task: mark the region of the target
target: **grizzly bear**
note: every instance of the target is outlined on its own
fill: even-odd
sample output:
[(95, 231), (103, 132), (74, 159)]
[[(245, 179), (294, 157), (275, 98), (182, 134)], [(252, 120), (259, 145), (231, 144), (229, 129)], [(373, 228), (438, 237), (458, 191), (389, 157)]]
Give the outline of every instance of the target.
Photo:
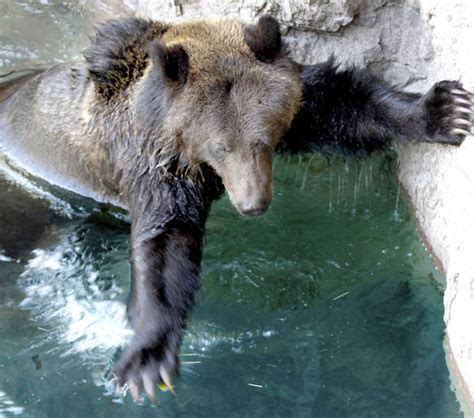
[(457, 81), (442, 81), (423, 96), (397, 92), (365, 71), (353, 69), (339, 70), (333, 61), (307, 66), (298, 64), (288, 57), (277, 21), (265, 15), (253, 26), (234, 19), (219, 19), (170, 24), (135, 18), (111, 21), (101, 27), (83, 60), (56, 66), (39, 74), (28, 75), (4, 86), (0, 93), (0, 123), (3, 153), (30, 172), (64, 188), (127, 209), (131, 217), (132, 287), (129, 306), (129, 320), (135, 332), (134, 340), (115, 368), (118, 386), (127, 383), (135, 400), (143, 389), (154, 403), (156, 383), (171, 385), (171, 377), (179, 372), (178, 353), (187, 316), (199, 286), (199, 275), (205, 222), (211, 205), (225, 190), (236, 209), (244, 216), (262, 215), (272, 202), (272, 157), (275, 152), (313, 152), (333, 148), (354, 152), (370, 152), (388, 147), (393, 140), (402, 141), (414, 140), (459, 145), (472, 128), (471, 96)]

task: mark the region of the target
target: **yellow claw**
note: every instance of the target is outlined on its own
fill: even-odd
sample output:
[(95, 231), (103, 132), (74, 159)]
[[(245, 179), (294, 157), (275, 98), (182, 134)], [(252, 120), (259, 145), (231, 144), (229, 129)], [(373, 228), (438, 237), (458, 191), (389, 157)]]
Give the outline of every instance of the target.
[(173, 386), (169, 387), (166, 384), (162, 383), (158, 385), (159, 389), (164, 392), (170, 391), (171, 390), (174, 394), (174, 388)]
[(164, 385), (170, 390), (172, 394), (176, 396), (176, 391), (175, 393), (174, 388), (171, 383), (171, 379), (169, 374), (163, 366), (162, 367), (161, 365), (159, 370), (161, 379), (162, 380)]

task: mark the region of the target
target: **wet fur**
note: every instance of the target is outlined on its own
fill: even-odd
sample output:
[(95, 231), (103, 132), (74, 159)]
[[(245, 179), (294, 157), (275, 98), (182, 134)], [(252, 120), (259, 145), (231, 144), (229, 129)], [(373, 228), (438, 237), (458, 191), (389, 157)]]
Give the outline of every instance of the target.
[[(136, 336), (114, 371), (120, 386), (127, 382), (134, 397), (143, 388), (154, 401), (154, 383), (166, 381), (179, 371), (178, 352), (187, 316), (198, 288), (204, 226), (212, 203), (226, 189), (238, 211), (248, 210), (241, 203), (251, 199), (248, 215), (258, 215), (271, 201), (271, 163), (273, 151), (297, 153), (335, 148), (353, 152), (370, 152), (388, 147), (392, 140), (407, 140), (417, 137), (423, 141), (459, 144), (463, 138), (451, 134), (454, 111), (452, 90), (462, 88), (457, 82), (440, 82), (424, 96), (397, 92), (365, 71), (353, 69), (339, 70), (333, 61), (313, 66), (298, 66), (286, 57), (277, 22), (270, 18), (263, 18), (255, 25), (246, 25), (234, 20), (211, 20), (172, 25), (132, 18), (108, 23), (101, 27), (85, 56), (85, 62), (64, 65), (0, 89), (0, 121), (17, 134), (17, 141), (28, 141), (25, 146), (47, 166), (46, 175), (57, 166), (60, 174), (73, 179), (72, 188), (80, 193), (89, 191), (92, 197), (117, 204), (130, 210), (132, 222), (132, 288), (128, 315)], [(38, 108), (52, 118), (43, 120)], [(44, 136), (48, 142), (33, 143)], [(49, 179), (55, 183), (55, 173)]]
[(450, 134), (455, 116), (453, 101), (457, 97), (450, 92), (455, 89), (463, 90), (460, 82), (446, 81), (438, 83), (425, 95), (406, 93), (397, 91), (368, 72), (356, 68), (340, 69), (333, 58), (323, 64), (301, 66), (302, 105), (292, 124), (290, 129), (279, 143), (278, 151), (291, 153), (308, 152), (367, 154), (389, 148), (394, 141), (402, 142), (413, 141), (445, 143), (459, 145), (464, 137)]
[(150, 42), (157, 37), (161, 37), (169, 25), (154, 21), (135, 18), (130, 19), (111, 21), (98, 29), (94, 40), (91, 46), (85, 53), (85, 58), (88, 65), (89, 77), (93, 81), (99, 96), (108, 99), (119, 94), (142, 76), (148, 63), (147, 49)]
[(0, 103), (6, 100), (11, 96), (18, 90), (27, 82), (42, 72), (44, 70), (32, 70), (25, 73), (20, 73), (19, 75), (13, 74), (9, 80), (0, 84)]
[[(2, 121), (7, 130), (16, 134), (13, 148), (23, 146), (39, 161), (36, 175), (48, 175), (40, 166), (59, 171), (46, 178), (54, 183), (60, 174), (72, 180), (66, 187), (129, 209), (132, 221), (132, 256), (133, 282), (130, 303), (130, 320), (135, 332), (135, 339), (116, 367), (117, 382), (143, 388), (145, 378), (155, 382), (164, 381), (178, 371), (177, 355), (186, 318), (198, 287), (204, 225), (212, 201), (218, 198), (224, 190), (221, 177), (215, 173), (231, 163), (241, 169), (239, 162), (250, 164), (256, 157), (261, 159), (246, 172), (254, 177), (258, 188), (258, 167), (271, 167), (271, 151), (279, 138), (289, 126), (299, 104), (300, 91), (297, 67), (275, 48), (265, 51), (265, 60), (272, 60), (271, 65), (259, 61), (254, 51), (261, 51), (264, 40), (258, 37), (250, 47), (244, 39), (244, 24), (235, 20), (196, 22), (169, 27), (139, 18), (113, 21), (100, 28), (93, 43), (85, 55), (86, 68), (81, 62), (59, 66), (29, 80), (8, 100), (0, 104)], [(255, 119), (248, 133), (244, 125), (236, 131), (235, 111), (240, 107), (242, 120)], [(255, 24), (246, 33), (271, 33), (277, 27), (273, 23), (269, 29)], [(265, 104), (255, 98), (261, 89), (266, 90)], [(196, 87), (185, 91), (183, 85), (188, 78)], [(233, 183), (241, 181), (240, 172), (235, 172)], [(215, 138), (227, 141), (221, 144), (208, 141)], [(226, 106), (232, 107), (225, 115), (221, 112)], [(234, 154), (239, 156), (237, 163), (232, 162)], [(263, 192), (271, 192), (271, 187), (264, 187)], [(220, 145), (233, 150), (229, 152)]]
[[(179, 373), (178, 353), (187, 316), (194, 303), (194, 296), (200, 285), (199, 276), (205, 223), (212, 202), (217, 196), (204, 192), (202, 185), (187, 179), (171, 179), (162, 182), (157, 186), (144, 183), (140, 186), (145, 190), (138, 189), (136, 199), (140, 202), (132, 214), (132, 267), (134, 282), (129, 305), (129, 319), (136, 333), (136, 338), (121, 360), (116, 370), (120, 385), (140, 377), (144, 368), (151, 379), (156, 382), (160, 381), (160, 367), (164, 367), (172, 375)], [(148, 194), (149, 186), (155, 187), (155, 193)], [(156, 294), (156, 299), (143, 296), (147, 294)], [(219, 193), (221, 184), (216, 184), (215, 191)]]

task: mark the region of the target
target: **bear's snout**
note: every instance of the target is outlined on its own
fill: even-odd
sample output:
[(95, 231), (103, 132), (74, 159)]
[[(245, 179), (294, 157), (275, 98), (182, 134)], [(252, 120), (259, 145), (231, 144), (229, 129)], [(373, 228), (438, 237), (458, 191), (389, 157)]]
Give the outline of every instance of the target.
[(256, 217), (261, 215), (265, 213), (268, 209), (270, 205), (271, 201), (266, 199), (256, 199), (255, 201), (247, 202), (241, 207), (240, 206), (239, 210), (242, 214), (248, 217)]
[(245, 182), (238, 184), (238, 188), (227, 187), (228, 194), (232, 203), (239, 213), (247, 217), (256, 217), (265, 213), (270, 206), (272, 199), (272, 192), (271, 179), (270, 182)]
[(239, 155), (236, 152), (227, 158), (220, 174), (233, 206), (243, 215), (249, 217), (255, 217), (264, 214), (268, 209), (272, 200), (272, 159), (270, 153), (255, 153), (252, 155)]

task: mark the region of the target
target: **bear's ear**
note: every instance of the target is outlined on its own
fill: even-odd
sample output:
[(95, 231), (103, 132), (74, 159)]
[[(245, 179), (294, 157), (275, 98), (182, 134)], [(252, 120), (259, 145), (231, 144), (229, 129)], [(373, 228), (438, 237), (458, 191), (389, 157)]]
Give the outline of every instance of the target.
[(166, 46), (158, 40), (154, 40), (150, 45), (148, 49), (148, 53), (151, 58), (153, 63), (156, 67), (161, 69), (166, 77), (171, 80), (178, 83), (183, 84), (186, 82), (189, 71), (189, 59), (188, 55), (181, 45), (176, 45), (169, 47)]
[(281, 35), (279, 23), (272, 16), (262, 16), (256, 25), (252, 25), (245, 28), (244, 35), (244, 39), (258, 60), (265, 62), (272, 62), (281, 49), (282, 44), (281, 41)]

